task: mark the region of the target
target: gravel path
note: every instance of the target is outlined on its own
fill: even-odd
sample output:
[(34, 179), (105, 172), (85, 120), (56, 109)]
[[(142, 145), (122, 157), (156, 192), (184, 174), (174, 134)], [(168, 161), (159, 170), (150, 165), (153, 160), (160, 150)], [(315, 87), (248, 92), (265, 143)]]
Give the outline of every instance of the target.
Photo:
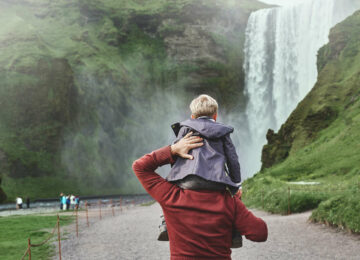
[[(104, 211), (102, 215), (106, 215), (100, 222), (95, 211), (90, 218), (90, 228), (86, 227), (84, 215), (79, 221), (80, 225), (79, 238), (71, 234), (63, 241), (62, 248), (63, 259), (144, 259), (148, 260), (169, 259), (169, 249), (168, 242), (160, 242), (156, 241), (161, 210), (158, 204), (144, 207), (138, 206), (129, 208), (120, 213), (118, 208), (114, 218), (111, 214), (111, 210)], [(321, 225), (308, 223), (309, 213), (296, 214), (288, 216), (271, 215), (260, 211), (253, 211), (255, 215), (261, 217), (267, 222), (269, 230), (269, 237), (266, 243), (255, 243), (245, 239), (243, 248), (233, 250), (232, 259), (360, 259), (360, 237)]]

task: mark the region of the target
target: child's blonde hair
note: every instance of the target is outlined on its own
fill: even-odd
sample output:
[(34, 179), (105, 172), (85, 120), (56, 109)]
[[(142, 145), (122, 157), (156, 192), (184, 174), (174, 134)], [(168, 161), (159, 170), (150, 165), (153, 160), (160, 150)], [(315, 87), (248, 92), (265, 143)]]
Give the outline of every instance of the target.
[(208, 95), (204, 94), (203, 94), (193, 99), (190, 104), (190, 108), (192, 115), (196, 118), (203, 116), (206, 116), (211, 117), (216, 114), (217, 114), (218, 110), (218, 104), (216, 100)]

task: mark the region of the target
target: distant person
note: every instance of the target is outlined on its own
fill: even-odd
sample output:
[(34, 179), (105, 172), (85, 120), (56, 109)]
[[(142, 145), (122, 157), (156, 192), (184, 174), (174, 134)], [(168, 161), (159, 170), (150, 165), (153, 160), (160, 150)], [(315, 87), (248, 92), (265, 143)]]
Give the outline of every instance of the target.
[(63, 208), (61, 209), (66, 210), (67, 206), (67, 196), (66, 198), (65, 194), (63, 194), (62, 199), (62, 206)]
[(70, 195), (69, 194), (66, 198), (66, 210), (69, 210), (70, 208), (70, 201), (71, 203), (70, 199)]
[(26, 203), (28, 210), (30, 207), (30, 199), (28, 196), (26, 199)]
[(75, 209), (78, 210), (79, 208), (80, 200), (79, 196), (76, 196), (75, 199)]
[[(191, 131), (194, 135), (202, 137), (205, 145), (189, 153), (188, 158), (178, 158), (172, 168), (166, 179), (183, 189), (188, 190), (205, 190), (228, 191), (233, 197), (239, 190), (241, 179), (240, 166), (235, 147), (231, 139), (230, 135), (234, 130), (234, 128), (217, 122), (218, 104), (215, 99), (207, 95), (201, 95), (192, 100), (190, 105), (191, 115), (191, 119), (172, 125), (173, 130), (176, 136), (175, 143)], [(242, 238), (234, 229), (233, 236), (233, 248), (242, 247)], [(160, 228), (160, 234), (157, 240), (164, 241), (168, 240), (165, 222), (164, 220)], [(196, 160), (187, 160), (193, 156), (196, 157)]]
[(63, 210), (63, 198), (64, 194), (62, 193), (60, 193), (60, 210)]
[[(261, 219), (254, 216), (245, 206), (238, 197), (232, 196), (228, 191), (222, 190), (197, 190), (183, 189), (176, 185), (164, 179), (154, 171), (159, 167), (168, 164), (174, 164), (178, 159), (183, 158), (189, 160), (199, 160), (199, 152), (195, 152), (197, 147), (204, 145), (200, 136), (193, 136), (189, 132), (176, 143), (170, 146), (168, 145), (143, 156), (133, 163), (133, 170), (146, 191), (159, 203), (163, 210), (167, 225), (170, 244), (170, 251), (171, 259), (231, 259), (231, 250), (233, 227), (242, 235), (251, 240), (259, 242), (266, 241), (268, 233), (266, 223)], [(192, 150), (192, 155), (187, 154)]]
[(17, 197), (16, 200), (16, 209), (22, 209), (22, 207), (23, 201), (21, 197)]
[(76, 205), (75, 200), (75, 196), (72, 194), (70, 197), (70, 201), (71, 209), (75, 209), (75, 203)]

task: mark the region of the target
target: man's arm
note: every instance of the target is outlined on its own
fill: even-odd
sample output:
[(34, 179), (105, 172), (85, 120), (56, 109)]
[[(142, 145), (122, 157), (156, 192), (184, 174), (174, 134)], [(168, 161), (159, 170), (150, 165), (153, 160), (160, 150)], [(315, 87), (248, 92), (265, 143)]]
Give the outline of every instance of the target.
[(241, 200), (236, 198), (235, 201), (236, 205), (235, 226), (236, 230), (240, 232), (241, 235), (245, 235), (247, 239), (257, 242), (263, 242), (267, 240), (268, 234), (267, 226), (265, 222), (260, 218), (255, 217), (246, 207)]
[(174, 162), (173, 156), (179, 156), (188, 159), (193, 159), (193, 156), (187, 153), (192, 149), (199, 147), (203, 145), (202, 138), (193, 136), (191, 136), (191, 132), (181, 139), (175, 144), (156, 150), (149, 154), (147, 154), (135, 161), (132, 166), (135, 173), (141, 183), (147, 192), (156, 200), (161, 203), (162, 201), (166, 200), (170, 193), (171, 189), (178, 189), (178, 187), (168, 182), (156, 173), (155, 174), (155, 170), (160, 166)]
[(149, 154), (147, 154), (135, 161), (132, 166), (134, 172), (141, 183), (147, 192), (157, 201), (161, 203), (166, 198), (166, 194), (170, 191), (169, 190), (177, 188), (176, 186), (168, 182), (156, 173), (155, 171), (158, 167), (169, 163), (173, 163), (170, 146), (167, 146), (156, 150)]
[(230, 134), (227, 134), (224, 138), (224, 151), (226, 158), (227, 162), (226, 163), (229, 170), (229, 174), (232, 181), (236, 183), (240, 183), (241, 181), (241, 176), (239, 160), (236, 151), (235, 146), (234, 146), (230, 137)]

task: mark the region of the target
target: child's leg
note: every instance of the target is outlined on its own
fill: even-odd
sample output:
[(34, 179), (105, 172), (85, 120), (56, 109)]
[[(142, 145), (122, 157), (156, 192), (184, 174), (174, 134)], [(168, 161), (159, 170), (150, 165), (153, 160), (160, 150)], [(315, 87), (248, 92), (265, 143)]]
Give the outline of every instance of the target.
[(235, 229), (233, 229), (232, 234), (232, 243), (231, 248), (238, 248), (242, 247), (243, 243), (242, 244), (243, 240), (241, 234)]
[(159, 216), (161, 217), (162, 221), (161, 225), (159, 225), (159, 230), (160, 232), (158, 237), (158, 241), (169, 241), (167, 229), (165, 219), (163, 215)]
[[(232, 244), (231, 248), (238, 248), (242, 247), (243, 241), (241, 234), (235, 229), (233, 229), (232, 234)], [(241, 200), (241, 195), (242, 193), (240, 189), (239, 190), (235, 195), (235, 198)]]

